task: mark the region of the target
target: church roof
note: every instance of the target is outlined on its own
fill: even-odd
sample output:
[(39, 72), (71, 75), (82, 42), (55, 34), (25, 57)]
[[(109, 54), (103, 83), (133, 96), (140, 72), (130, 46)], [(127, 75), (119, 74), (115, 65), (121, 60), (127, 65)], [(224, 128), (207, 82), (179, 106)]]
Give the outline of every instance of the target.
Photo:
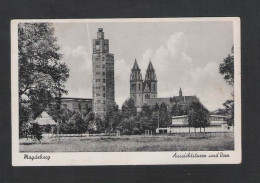
[(48, 112), (43, 111), (41, 115), (39, 115), (39, 117), (34, 121), (37, 123), (42, 126), (47, 125), (57, 125), (57, 123), (53, 120), (51, 116), (46, 113)]
[(195, 96), (175, 96), (173, 97), (175, 102), (178, 103), (188, 103), (189, 104), (193, 102), (198, 102), (199, 101), (197, 97)]
[[(174, 102), (172, 103), (187, 104), (191, 104), (193, 102), (197, 102), (199, 101), (197, 97), (195, 96), (174, 96), (173, 99)], [(146, 103), (147, 105), (152, 106), (156, 104), (156, 102), (159, 106), (160, 105), (164, 102), (167, 105), (171, 105), (170, 98), (149, 98)]]
[(137, 60), (135, 59), (134, 65), (132, 69), (132, 71), (136, 70), (140, 71), (140, 69), (137, 63)]

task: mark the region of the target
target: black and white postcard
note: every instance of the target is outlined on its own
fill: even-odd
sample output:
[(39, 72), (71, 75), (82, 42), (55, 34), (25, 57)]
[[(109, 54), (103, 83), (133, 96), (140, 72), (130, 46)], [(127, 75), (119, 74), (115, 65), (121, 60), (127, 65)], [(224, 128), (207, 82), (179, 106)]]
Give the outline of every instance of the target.
[(169, 164), (238, 164), (242, 162), (241, 155), (241, 102), (240, 19), (235, 17), (215, 18), (197, 18), (96, 19), (40, 19), (12, 20), (11, 27), (12, 133), (12, 166), (52, 166), (113, 165), (146, 165)]

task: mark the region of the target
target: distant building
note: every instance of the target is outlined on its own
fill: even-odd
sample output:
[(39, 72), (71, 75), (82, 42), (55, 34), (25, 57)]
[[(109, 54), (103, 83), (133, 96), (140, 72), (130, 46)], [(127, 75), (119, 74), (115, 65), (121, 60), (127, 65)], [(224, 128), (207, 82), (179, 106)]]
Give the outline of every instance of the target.
[(92, 57), (93, 75), (93, 84), (92, 88), (93, 92), (93, 111), (95, 115), (100, 117), (103, 118), (106, 113), (108, 107), (113, 106), (115, 105), (114, 74), (114, 55), (110, 53), (109, 52), (109, 41), (108, 39), (104, 39), (104, 33), (102, 28), (99, 28), (97, 34), (97, 39), (93, 39), (93, 53)]
[[(184, 133), (195, 132), (195, 130), (193, 127), (189, 127), (188, 122), (188, 116), (186, 115), (182, 115), (184, 116), (173, 116), (171, 119), (171, 125), (161, 128), (160, 127), (156, 129), (156, 133)], [(228, 126), (227, 121), (227, 116), (219, 115), (210, 115), (209, 119), (210, 121), (210, 126), (205, 128), (205, 132), (231, 132), (233, 131), (233, 127), (232, 126)], [(200, 128), (196, 128), (196, 132), (200, 132)], [(202, 129), (203, 131), (204, 133), (204, 129)]]
[(173, 96), (172, 98), (168, 97), (169, 98), (151, 98), (148, 100), (147, 100), (145, 104), (147, 104), (149, 106), (153, 106), (157, 103), (158, 105), (162, 105), (160, 104), (165, 103), (169, 111), (174, 104), (178, 104), (179, 105), (184, 109), (189, 106), (192, 102), (197, 102), (200, 100), (195, 96)]
[(92, 99), (82, 98), (76, 98), (62, 97), (61, 99), (60, 97), (61, 107), (64, 109), (70, 109), (68, 110), (78, 112), (83, 114), (84, 113), (89, 113), (87, 112), (92, 111)]
[(140, 111), (143, 105), (145, 104), (149, 106), (153, 106), (157, 103), (159, 105), (163, 104), (164, 102), (167, 106), (168, 110), (170, 110), (170, 107), (175, 104), (178, 104), (184, 107), (190, 106), (189, 105), (193, 102), (197, 102), (199, 101), (197, 97), (195, 96), (183, 96), (182, 90), (180, 87), (179, 96), (175, 96), (171, 98), (170, 97), (166, 98), (157, 98), (157, 79), (154, 67), (153, 66), (151, 60), (150, 61), (147, 69), (146, 71), (145, 78), (143, 81), (141, 70), (138, 65), (137, 60), (135, 59), (133, 67), (131, 70), (130, 79), (130, 97), (135, 100), (135, 105), (138, 111)]

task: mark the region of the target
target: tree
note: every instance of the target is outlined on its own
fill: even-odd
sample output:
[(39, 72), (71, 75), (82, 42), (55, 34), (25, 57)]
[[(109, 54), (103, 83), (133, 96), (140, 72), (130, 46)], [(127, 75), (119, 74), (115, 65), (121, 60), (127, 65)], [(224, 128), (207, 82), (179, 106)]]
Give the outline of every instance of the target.
[(152, 129), (151, 120), (151, 119), (145, 116), (140, 116), (138, 122), (138, 127), (141, 133), (145, 133), (143, 132), (147, 129)]
[(125, 118), (122, 120), (122, 124), (121, 124), (122, 126), (123, 134), (128, 135), (132, 135), (134, 132), (135, 127), (136, 129), (136, 123), (135, 119), (131, 118)]
[(137, 109), (136, 109), (134, 100), (131, 98), (127, 100), (123, 103), (122, 108), (122, 113), (124, 118), (129, 118), (133, 117), (137, 115)]
[(119, 126), (122, 119), (122, 116), (120, 111), (117, 105), (115, 106), (108, 107), (107, 114), (106, 114), (104, 122), (106, 123), (105, 126), (106, 130), (110, 132), (114, 132), (116, 130), (114, 129), (119, 129)]
[(223, 61), (220, 65), (219, 68), (219, 73), (225, 76), (224, 77), (224, 78), (229, 85), (233, 86), (234, 84), (234, 47), (232, 47), (231, 52), (232, 53), (228, 55)]
[(44, 129), (44, 130), (46, 133), (50, 133), (52, 128), (50, 124), (46, 125), (46, 127)]
[(223, 106), (225, 107), (226, 114), (228, 115), (227, 122), (229, 126), (233, 126), (234, 124), (234, 100), (227, 100), (224, 104), (223, 102)]
[[(234, 47), (232, 47), (231, 52), (223, 61), (224, 62), (220, 64), (219, 69), (219, 73), (225, 76), (224, 77), (224, 78), (229, 85), (233, 87), (234, 85)], [(229, 116), (227, 121), (228, 123), (228, 125), (234, 125), (234, 100), (232, 99), (228, 99), (223, 105), (225, 108), (226, 112)], [(233, 92), (232, 95), (233, 97)]]
[(91, 112), (93, 111), (89, 112), (85, 118), (86, 121), (88, 121), (88, 130), (92, 133), (97, 131), (97, 125), (95, 121), (95, 116), (93, 112)]
[(32, 125), (30, 129), (30, 135), (31, 135), (33, 139), (40, 141), (41, 141), (42, 137), (42, 131), (40, 130), (42, 130), (38, 123), (32, 123)]
[(68, 120), (69, 121), (62, 122), (58, 125), (60, 125), (60, 131), (61, 133), (70, 134), (80, 134), (85, 133), (88, 129), (88, 121), (87, 121), (83, 119), (81, 114), (76, 112), (73, 112)]
[(149, 106), (146, 104), (145, 103), (142, 107), (142, 112), (141, 110), (140, 115), (144, 117), (151, 118), (151, 117), (153, 110), (151, 110), (150, 106)]
[(159, 118), (161, 126), (165, 127), (169, 125), (169, 115), (166, 104), (164, 102), (160, 105), (159, 114)]
[(210, 125), (209, 116), (209, 111), (199, 102), (193, 102), (190, 107), (190, 110), (188, 116), (188, 121), (189, 127), (194, 127), (196, 133), (196, 128), (200, 128), (200, 132), (201, 132), (201, 128), (204, 128)]
[(179, 104), (175, 104), (173, 105), (172, 105), (170, 114), (173, 116), (177, 116), (186, 115), (188, 114), (188, 107), (186, 106), (182, 106)]
[(61, 62), (62, 54), (60, 53), (60, 49), (57, 43), (57, 39), (54, 35), (54, 29), (51, 23), (20, 23), (18, 26), (18, 51), (19, 73), (19, 106), (20, 128), (26, 121), (27, 123), (30, 115), (34, 120), (44, 110), (46, 109), (48, 105), (54, 102), (55, 97), (60, 97), (62, 94), (67, 92), (64, 85), (69, 75), (69, 70), (65, 64)]
[(157, 102), (156, 102), (152, 109), (154, 111), (159, 111), (160, 107)]

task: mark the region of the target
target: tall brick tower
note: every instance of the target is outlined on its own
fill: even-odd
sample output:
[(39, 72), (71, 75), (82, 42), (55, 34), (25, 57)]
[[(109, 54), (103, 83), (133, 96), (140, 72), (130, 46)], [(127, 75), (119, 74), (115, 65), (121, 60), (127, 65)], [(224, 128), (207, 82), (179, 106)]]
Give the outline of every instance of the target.
[(143, 107), (142, 106), (142, 101), (143, 93), (142, 95), (143, 86), (143, 82), (142, 78), (141, 71), (137, 63), (136, 58), (134, 64), (134, 65), (131, 71), (130, 78), (130, 97), (134, 99), (136, 107), (139, 108)]
[(93, 53), (92, 57), (93, 71), (93, 84), (92, 88), (93, 92), (93, 111), (95, 115), (104, 118), (105, 115), (108, 108), (108, 107), (116, 105), (115, 104), (114, 79), (114, 55), (110, 53), (109, 52), (109, 41), (108, 39), (104, 39), (104, 33), (102, 28), (99, 28), (97, 34), (97, 39), (93, 39)]

